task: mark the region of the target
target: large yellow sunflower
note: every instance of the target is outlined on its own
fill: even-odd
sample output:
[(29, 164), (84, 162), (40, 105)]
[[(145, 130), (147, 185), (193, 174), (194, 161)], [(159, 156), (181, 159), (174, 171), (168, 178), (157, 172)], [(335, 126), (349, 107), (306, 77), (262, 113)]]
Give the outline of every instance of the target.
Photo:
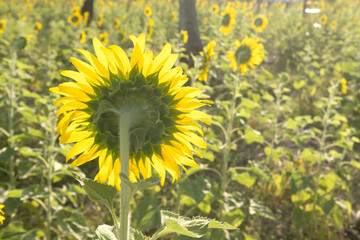
[(194, 162), (193, 152), (202, 157), (197, 151), (197, 147), (205, 148), (206, 144), (200, 136), (202, 131), (197, 121), (210, 124), (210, 117), (196, 109), (212, 102), (195, 98), (203, 91), (196, 88), (182, 86), (189, 80), (179, 67), (173, 68), (178, 56), (177, 54), (171, 54), (171, 47), (168, 43), (154, 60), (153, 53), (145, 50), (145, 37), (142, 33), (138, 38), (130, 36), (134, 46), (130, 61), (124, 50), (117, 46), (106, 47), (96, 38), (92, 39), (96, 56), (85, 50), (79, 50), (89, 63), (74, 58), (70, 59), (78, 71), (65, 71), (61, 74), (76, 81), (63, 83), (56, 87), (49, 89), (53, 92), (65, 95), (56, 101), (55, 105), (60, 107), (57, 113), (60, 118), (57, 128), (60, 143), (76, 143), (67, 155), (66, 161), (73, 159), (70, 166), (75, 167), (97, 158), (99, 159), (99, 171), (94, 180), (116, 186), (120, 191), (120, 180), (119, 175), (121, 167), (119, 156), (119, 128), (117, 111), (131, 114), (130, 139), (129, 179), (134, 182), (142, 178), (149, 178), (152, 174), (152, 167), (160, 176), (163, 185), (167, 171), (172, 176), (173, 182), (179, 178), (180, 171), (179, 166), (186, 170), (185, 166), (195, 167), (199, 166)]
[(266, 16), (262, 15), (259, 15), (255, 16), (255, 17), (251, 23), (251, 25), (253, 28), (255, 30), (259, 32), (263, 31), (267, 25), (268, 23), (268, 18), (267, 20)]
[(4, 214), (5, 215), (2, 209), (6, 206), (2, 205), (4, 204), (0, 204), (0, 225), (3, 225), (3, 221), (5, 220)]
[(5, 27), (6, 25), (6, 21), (4, 20), (0, 20), (0, 34), (3, 34), (4, 32)]
[(250, 67), (255, 68), (257, 64), (258, 65), (263, 61), (264, 53), (263, 45), (258, 43), (258, 38), (249, 38), (246, 36), (241, 43), (239, 41), (235, 41), (235, 44), (236, 48), (235, 52), (229, 51), (227, 57), (229, 61), (231, 61), (230, 67), (232, 67), (236, 72), (240, 67), (241, 74), (244, 74), (249, 71), (249, 67), (247, 66), (252, 66)]
[(220, 31), (221, 32), (226, 35), (230, 34), (233, 30), (236, 22), (236, 10), (232, 7), (229, 6), (225, 8), (225, 9), (221, 14), (223, 17), (221, 24)]

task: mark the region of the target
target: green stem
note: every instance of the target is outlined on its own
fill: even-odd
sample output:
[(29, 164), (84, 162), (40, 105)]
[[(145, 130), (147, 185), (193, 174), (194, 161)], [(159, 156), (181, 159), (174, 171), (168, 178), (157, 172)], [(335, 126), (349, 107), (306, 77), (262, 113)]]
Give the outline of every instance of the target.
[(47, 227), (46, 232), (47, 240), (51, 240), (51, 232), (52, 212), (52, 204), (51, 206), (52, 200), (52, 185), (53, 171), (53, 167), (54, 155), (53, 150), (55, 147), (57, 137), (55, 132), (56, 124), (56, 117), (52, 110), (51, 121), (51, 125), (50, 138), (49, 136), (50, 142), (50, 146), (48, 146), (47, 154), (46, 153), (49, 162), (48, 163), (48, 169), (47, 167), (48, 173), (47, 181), (48, 195), (47, 207), (46, 211), (47, 219), (46, 217), (47, 223)]
[[(236, 107), (236, 100), (238, 96), (238, 85), (239, 77), (236, 77), (234, 83), (234, 91), (233, 96), (231, 101), (231, 105), (228, 116), (228, 120), (225, 137), (225, 147), (223, 157), (223, 163), (221, 175), (222, 175), (221, 193), (224, 194), (226, 191), (226, 189), (228, 181), (228, 168), (229, 162), (231, 158), (230, 154), (231, 152), (231, 147), (232, 143), (231, 138), (233, 126), (233, 124), (236, 112), (235, 113)], [(224, 204), (222, 204), (220, 215), (221, 213), (221, 219), (222, 221), (224, 216), (223, 213), (223, 208)]]
[[(119, 132), (120, 138), (120, 153), (121, 169), (121, 173), (124, 173), (128, 178), (129, 176), (129, 135), (130, 121), (129, 117), (125, 113), (120, 115), (119, 129), (120, 133)], [(119, 240), (129, 240), (130, 212), (130, 205), (131, 195), (129, 187), (124, 181), (121, 181), (121, 190), (120, 213), (120, 231)]]
[[(8, 126), (9, 138), (13, 137), (14, 135), (14, 125), (13, 125), (15, 114), (14, 103), (16, 100), (16, 98), (14, 84), (11, 80), (10, 82), (9, 97), (9, 105), (10, 105), (8, 121)], [(9, 162), (9, 170), (10, 182), (11, 188), (16, 188), (15, 183), (15, 160), (14, 156), (11, 156)], [(12, 77), (16, 77), (16, 62), (17, 56), (15, 51), (14, 49), (13, 55), (11, 59), (11, 75)], [(10, 148), (14, 148), (13, 144), (11, 142), (10, 144)]]

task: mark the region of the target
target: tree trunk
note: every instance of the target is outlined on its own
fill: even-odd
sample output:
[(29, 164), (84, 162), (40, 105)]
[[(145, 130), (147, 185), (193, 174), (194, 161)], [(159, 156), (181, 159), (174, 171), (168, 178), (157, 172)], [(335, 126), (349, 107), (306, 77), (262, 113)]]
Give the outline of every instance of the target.
[(195, 5), (196, 1), (197, 0), (179, 0), (180, 9), (179, 18), (179, 28), (180, 32), (182, 30), (187, 31), (188, 35), (188, 40), (185, 46), (188, 52), (190, 52), (193, 54), (199, 54), (199, 52), (203, 50), (203, 46), (201, 41), (200, 36), (197, 20), (197, 14)]
[(93, 18), (94, 1), (95, 0), (85, 0), (83, 5), (81, 9), (81, 13), (83, 17), (84, 15), (84, 13), (87, 12), (89, 13), (87, 22), (87, 26), (89, 26)]

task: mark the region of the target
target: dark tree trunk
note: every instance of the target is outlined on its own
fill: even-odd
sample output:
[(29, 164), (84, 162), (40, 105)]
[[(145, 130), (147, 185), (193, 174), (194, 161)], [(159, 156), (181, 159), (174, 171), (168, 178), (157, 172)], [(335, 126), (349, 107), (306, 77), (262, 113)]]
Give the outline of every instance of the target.
[(203, 46), (201, 41), (200, 36), (197, 20), (197, 14), (195, 5), (196, 1), (197, 0), (179, 0), (180, 9), (179, 18), (179, 31), (184, 30), (188, 32), (188, 40), (185, 46), (188, 52), (190, 52), (193, 54), (199, 54), (199, 52), (203, 50)]
[(83, 5), (81, 9), (81, 13), (83, 17), (84, 15), (84, 13), (87, 12), (89, 13), (87, 22), (87, 26), (89, 26), (93, 18), (94, 1), (95, 0), (85, 0)]

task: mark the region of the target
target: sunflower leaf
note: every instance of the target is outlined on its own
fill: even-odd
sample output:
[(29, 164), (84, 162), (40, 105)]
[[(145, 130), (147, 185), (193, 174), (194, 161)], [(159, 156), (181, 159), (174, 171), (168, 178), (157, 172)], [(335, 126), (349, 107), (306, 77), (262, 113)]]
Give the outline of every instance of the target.
[(98, 226), (95, 232), (96, 236), (95, 240), (117, 240), (116, 233), (115, 235), (116, 229), (112, 226), (111, 226), (103, 224)]
[(215, 228), (224, 229), (235, 230), (236, 228), (227, 223), (222, 223), (215, 220), (202, 217), (197, 217), (193, 218), (183, 217), (179, 215), (169, 211), (161, 211), (162, 226), (151, 238), (151, 240), (155, 240), (166, 235), (173, 233), (177, 233), (186, 236), (194, 238), (199, 238), (204, 236), (208, 231), (208, 229)]
[(84, 189), (91, 200), (105, 204), (109, 209), (113, 209), (113, 203), (118, 193), (117, 189), (115, 187), (108, 185), (99, 183), (90, 179), (84, 178), (80, 179), (77, 180), (82, 184)]

